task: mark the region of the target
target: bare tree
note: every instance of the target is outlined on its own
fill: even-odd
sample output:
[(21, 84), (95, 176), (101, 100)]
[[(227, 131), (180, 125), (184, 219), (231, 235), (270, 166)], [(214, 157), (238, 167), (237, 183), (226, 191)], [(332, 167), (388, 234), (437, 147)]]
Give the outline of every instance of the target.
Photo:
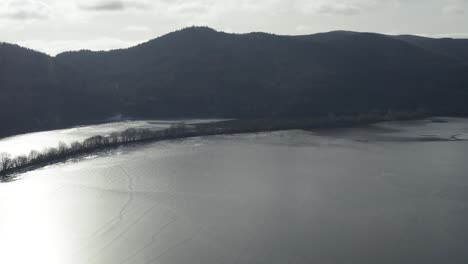
[(48, 148), (41, 152), (33, 150), (26, 156), (24, 155), (13, 158), (7, 153), (0, 153), (0, 174), (5, 171), (7, 174), (10, 169), (21, 169), (31, 165), (46, 163), (65, 158), (68, 156), (90, 152), (102, 148), (108, 147), (115, 145), (128, 143), (150, 139), (157, 140), (168, 138), (173, 138), (179, 136), (184, 136), (191, 132), (191, 128), (182, 122), (177, 124), (173, 125), (166, 129), (158, 131), (147, 129), (140, 129), (130, 128), (124, 131), (113, 133), (107, 136), (94, 136), (86, 139), (82, 142), (74, 142), (69, 145), (60, 141), (57, 148)]
[(39, 158), (40, 154), (38, 151), (34, 150), (32, 150), (29, 155), (28, 157), (29, 161), (30, 162), (34, 162)]
[(63, 155), (65, 155), (68, 151), (69, 149), (67, 144), (61, 141), (60, 140), (58, 147), (58, 154), (62, 156)]
[(27, 156), (23, 155), (22, 155), (20, 156), (19, 156), (14, 159), (15, 163), (14, 167), (21, 167), (27, 164), (28, 162), (29, 161)]
[(0, 171), (4, 171), (12, 167), (12, 162), (11, 155), (7, 153), (0, 153)]
[(69, 152), (75, 153), (80, 152), (83, 148), (82, 144), (78, 142), (74, 142), (70, 144), (70, 147)]

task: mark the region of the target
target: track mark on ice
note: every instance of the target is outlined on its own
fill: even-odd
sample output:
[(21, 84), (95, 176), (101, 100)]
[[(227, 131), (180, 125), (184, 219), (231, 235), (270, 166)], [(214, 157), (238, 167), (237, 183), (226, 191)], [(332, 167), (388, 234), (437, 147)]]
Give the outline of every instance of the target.
[(162, 203), (159, 201), (154, 204), (136, 219), (131, 223), (122, 231), (98, 251), (92, 258), (94, 259), (99, 255), (101, 254), (108, 248), (125, 235), (138, 223), (147, 215), (154, 209)]
[(113, 227), (117, 226), (119, 223), (123, 221), (125, 211), (129, 208), (134, 199), (134, 186), (133, 179), (124, 168), (120, 165), (116, 165), (123, 173), (127, 178), (128, 182), (127, 189), (128, 196), (127, 200), (124, 204), (119, 211), (118, 215), (113, 218), (105, 223), (93, 233), (90, 237), (91, 241), (76, 251), (74, 255), (76, 255), (81, 252), (92, 244), (92, 240), (94, 240), (98, 237), (103, 235), (110, 231)]
[(152, 235), (151, 240), (152, 241), (148, 243), (128, 257), (119, 263), (122, 264), (127, 263), (131, 260), (138, 255), (143, 252), (150, 247), (163, 232), (171, 225), (177, 221), (177, 217), (174, 217), (173, 219), (161, 227), (156, 233)]
[(162, 252), (157, 256), (154, 258), (153, 258), (146, 262), (146, 264), (155, 263), (162, 257), (168, 253), (180, 247), (194, 239), (195, 236), (200, 232), (201, 228), (200, 226), (200, 229), (193, 233), (192, 234), (192, 235), (187, 238), (182, 240), (174, 245), (169, 247)]

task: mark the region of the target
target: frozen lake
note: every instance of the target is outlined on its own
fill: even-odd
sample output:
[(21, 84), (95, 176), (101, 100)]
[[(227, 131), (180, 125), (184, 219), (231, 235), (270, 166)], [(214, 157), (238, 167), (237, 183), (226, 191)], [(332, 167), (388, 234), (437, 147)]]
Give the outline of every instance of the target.
[(0, 263), (77, 263), (115, 264), (122, 263), (204, 264), (219, 263), (309, 263), (332, 264), (350, 263), (371, 264), (468, 263), (468, 140), (468, 119), (443, 118), (446, 122), (419, 121), (383, 123), (367, 127), (335, 130), (295, 131), (195, 138), (121, 148), (109, 153), (52, 166), (26, 173), (17, 181), (0, 184)]
[(35, 150), (41, 152), (48, 148), (58, 146), (59, 142), (63, 142), (69, 144), (75, 141), (81, 142), (90, 137), (99, 135), (106, 136), (114, 132), (120, 132), (130, 128), (158, 130), (168, 128), (170, 125), (182, 122), (183, 123), (191, 124), (207, 122), (213, 122), (218, 121), (215, 119), (183, 119), (179, 120), (143, 120), (129, 121), (113, 122), (102, 124), (69, 128), (65, 129), (31, 133), (8, 137), (0, 139), (0, 152), (6, 152), (14, 156), (29, 154), (30, 150)]

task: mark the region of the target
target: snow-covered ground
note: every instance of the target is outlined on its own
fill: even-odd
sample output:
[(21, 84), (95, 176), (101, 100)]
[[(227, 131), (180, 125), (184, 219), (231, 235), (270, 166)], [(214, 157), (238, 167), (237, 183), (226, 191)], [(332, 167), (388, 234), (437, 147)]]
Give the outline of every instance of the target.
[(60, 141), (69, 144), (75, 141), (82, 141), (90, 137), (98, 135), (104, 136), (114, 132), (120, 132), (130, 128), (145, 128), (157, 130), (168, 128), (170, 125), (181, 122), (191, 124), (195, 123), (212, 122), (219, 121), (214, 119), (189, 119), (185, 120), (165, 120), (124, 121), (114, 122), (96, 125), (76, 127), (72, 128), (40, 132), (24, 134), (1, 139), (0, 140), (0, 152), (7, 152), (14, 156), (29, 154), (30, 150), (42, 151), (51, 147), (57, 147)]

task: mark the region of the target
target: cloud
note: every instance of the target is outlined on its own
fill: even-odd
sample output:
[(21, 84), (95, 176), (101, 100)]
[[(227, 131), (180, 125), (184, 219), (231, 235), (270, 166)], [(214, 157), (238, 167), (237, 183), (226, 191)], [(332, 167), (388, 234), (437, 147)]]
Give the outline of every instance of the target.
[(304, 25), (298, 25), (297, 27), (296, 25), (295, 31), (300, 33), (307, 32), (308, 32), (309, 28), (308, 26)]
[(102, 0), (100, 1), (94, 1), (90, 2), (80, 5), (79, 6), (80, 9), (88, 11), (123, 11), (129, 9), (138, 9), (142, 10), (149, 7), (150, 6), (148, 3), (144, 2), (132, 1), (110, 0)]
[(222, 4), (230, 1), (231, 0), (226, 0), (222, 3), (209, 0), (198, 0), (194, 1), (178, 0), (157, 0), (159, 12), (165, 13), (166, 15), (183, 16), (181, 17), (194, 16), (206, 15), (217, 5)]
[[(423, 32), (427, 34), (450, 32), (466, 32), (464, 25), (468, 23), (468, 0), (0, 0), (0, 40), (11, 42), (27, 40), (28, 47), (37, 48), (51, 54), (70, 49), (104, 49), (126, 47), (143, 38), (151, 38), (191, 25), (206, 25), (220, 30), (241, 33), (256, 31), (272, 32), (278, 34), (305, 34), (335, 30), (346, 30), (376, 32), (388, 32), (392, 31), (408, 33)], [(454, 33), (446, 36), (456, 36)]]
[(80, 8), (85, 10), (102, 11), (113, 11), (124, 10), (125, 8), (123, 2), (119, 1), (109, 1), (107, 2), (102, 2), (91, 5), (88, 5), (80, 6)]
[(46, 19), (49, 17), (48, 16), (38, 12), (27, 11), (23, 10), (18, 10), (20, 11), (17, 11), (9, 13), (0, 14), (0, 18), (3, 18), (15, 20), (31, 20), (35, 19), (36, 20), (41, 20)]
[(200, 14), (205, 13), (210, 9), (211, 5), (212, 4), (206, 3), (188, 2), (186, 3), (182, 3), (178, 5), (171, 7), (172, 10), (182, 14)]
[(327, 3), (318, 7), (316, 11), (318, 13), (325, 14), (346, 15), (352, 15), (359, 14), (361, 10), (359, 7), (353, 5), (340, 3)]
[(448, 6), (444, 6), (442, 11), (443, 11), (444, 14), (449, 15), (463, 15), (465, 14), (465, 10), (460, 6), (456, 5), (446, 5)]
[(342, 16), (343, 15), (347, 16), (361, 14), (362, 8), (358, 3), (346, 2), (319, 1), (312, 1), (310, 2), (302, 2), (296, 7), (302, 12), (308, 14), (312, 13), (313, 14), (334, 15), (338, 15)]
[(18, 1), (13, 1), (7, 2), (7, 4), (0, 8), (0, 18), (14, 20), (44, 20), (49, 18), (49, 7), (44, 3), (40, 1), (34, 0), (20, 0)]
[(125, 31), (134, 32), (150, 32), (151, 30), (151, 28), (145, 26), (131, 25), (130, 26), (126, 26), (123, 30)]

